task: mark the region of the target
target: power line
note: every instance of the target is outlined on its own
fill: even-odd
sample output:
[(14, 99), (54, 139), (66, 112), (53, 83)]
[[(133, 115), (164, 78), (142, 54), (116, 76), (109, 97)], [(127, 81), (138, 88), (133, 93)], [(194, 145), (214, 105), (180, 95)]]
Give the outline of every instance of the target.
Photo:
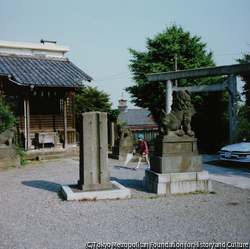
[[(126, 77), (131, 76), (131, 72), (130, 71), (126, 71), (128, 72), (125, 72), (109, 76), (104, 77), (94, 80), (95, 82), (98, 81), (106, 81), (115, 80), (117, 79)], [(250, 52), (242, 52), (240, 53), (225, 54), (221, 54), (213, 55), (214, 56), (223, 56), (238, 55), (249, 54)]]
[[(128, 76), (128, 72), (130, 76), (132, 74), (128, 71), (126, 72), (120, 73), (115, 75), (103, 77), (95, 80), (96, 81), (100, 81), (111, 80), (113, 80), (109, 78), (111, 78), (118, 79), (116, 78), (127, 77)], [(123, 75), (123, 74), (127, 74), (127, 75)], [(121, 76), (122, 75), (124, 76)], [(120, 77), (117, 77), (118, 76)]]
[(223, 56), (236, 55), (240, 55), (241, 54), (241, 55), (250, 53), (250, 52), (241, 52), (241, 53), (237, 53), (227, 54), (223, 54), (213, 55), (216, 56)]

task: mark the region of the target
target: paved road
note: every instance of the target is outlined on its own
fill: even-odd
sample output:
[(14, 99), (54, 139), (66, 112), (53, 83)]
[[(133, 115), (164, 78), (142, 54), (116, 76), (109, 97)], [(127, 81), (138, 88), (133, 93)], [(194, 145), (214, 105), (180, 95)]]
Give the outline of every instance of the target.
[[(239, 164), (235, 163), (235, 168), (233, 168), (234, 163), (220, 162), (218, 156), (210, 155), (203, 155), (203, 169), (209, 172), (210, 179), (244, 189), (250, 189), (250, 173), (235, 169), (236, 168), (239, 167)], [(246, 167), (250, 167), (248, 164), (248, 166), (244, 165), (242, 166)], [(218, 165), (222, 165), (223, 166), (218, 166)]]

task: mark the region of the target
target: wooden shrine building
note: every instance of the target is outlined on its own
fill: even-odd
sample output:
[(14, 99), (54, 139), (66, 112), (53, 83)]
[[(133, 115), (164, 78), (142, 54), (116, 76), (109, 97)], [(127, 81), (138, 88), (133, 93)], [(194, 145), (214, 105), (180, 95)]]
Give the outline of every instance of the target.
[(52, 143), (55, 147), (62, 141), (64, 148), (71, 144), (76, 144), (75, 106), (75, 93), (85, 87), (82, 81), (92, 81), (91, 77), (81, 70), (66, 58), (64, 58), (64, 54), (69, 51), (69, 47), (55, 45), (56, 41), (48, 40), (41, 40), (41, 44), (36, 44), (0, 41), (0, 97), (16, 107), (16, 114), (19, 118), (18, 130), (20, 143), (24, 145), (25, 149), (29, 150), (41, 147), (41, 144), (48, 143)]

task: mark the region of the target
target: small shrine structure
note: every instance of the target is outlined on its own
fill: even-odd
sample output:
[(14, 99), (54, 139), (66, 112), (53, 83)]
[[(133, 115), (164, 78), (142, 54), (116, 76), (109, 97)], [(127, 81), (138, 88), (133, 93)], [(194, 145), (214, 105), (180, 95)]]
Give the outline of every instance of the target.
[(76, 144), (75, 105), (75, 93), (85, 87), (82, 81), (91, 81), (92, 78), (66, 58), (63, 55), (69, 51), (69, 46), (58, 46), (54, 40), (48, 40), (42, 39), (40, 44), (0, 41), (0, 97), (10, 103), (15, 105), (16, 109), (16, 114), (20, 121), (18, 127), (19, 143), (24, 145), (25, 150), (29, 151), (50, 144), (56, 147), (62, 142), (64, 149), (70, 144)]

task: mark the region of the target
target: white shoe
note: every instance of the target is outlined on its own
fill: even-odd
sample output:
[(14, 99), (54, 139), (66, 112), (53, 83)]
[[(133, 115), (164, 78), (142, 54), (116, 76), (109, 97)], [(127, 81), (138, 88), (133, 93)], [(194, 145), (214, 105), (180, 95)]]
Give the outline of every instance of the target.
[(150, 166), (149, 167), (148, 165), (147, 170), (150, 170)]
[(137, 166), (132, 168), (135, 170), (138, 171), (139, 167)]

